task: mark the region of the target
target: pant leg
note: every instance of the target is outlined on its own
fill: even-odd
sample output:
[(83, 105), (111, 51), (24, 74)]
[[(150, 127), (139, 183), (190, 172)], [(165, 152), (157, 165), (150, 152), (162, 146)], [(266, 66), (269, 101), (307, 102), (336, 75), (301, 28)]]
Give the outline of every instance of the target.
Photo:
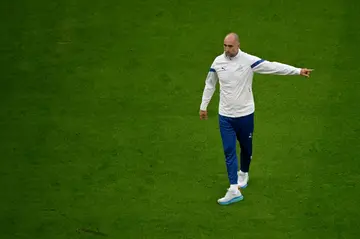
[(242, 117), (236, 119), (236, 130), (237, 138), (239, 142), (241, 151), (240, 154), (240, 170), (243, 172), (248, 172), (249, 170), (252, 157), (253, 146), (252, 145), (253, 140), (254, 122), (254, 114), (250, 114), (250, 115)]
[(238, 159), (236, 153), (236, 133), (232, 125), (232, 118), (227, 117), (219, 115), (219, 124), (223, 147), (225, 157), (228, 176), (228, 177), (230, 184), (237, 184), (238, 176), (237, 177), (238, 163)]

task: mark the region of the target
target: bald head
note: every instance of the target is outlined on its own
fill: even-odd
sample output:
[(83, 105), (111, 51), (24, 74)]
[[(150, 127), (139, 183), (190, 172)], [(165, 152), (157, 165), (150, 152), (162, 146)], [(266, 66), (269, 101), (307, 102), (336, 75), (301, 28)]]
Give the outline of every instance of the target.
[(224, 51), (227, 56), (232, 57), (236, 56), (237, 53), (240, 46), (239, 39), (238, 35), (235, 33), (231, 33), (227, 34), (224, 40)]
[(233, 41), (239, 43), (239, 38), (237, 34), (235, 33), (230, 33), (226, 35), (225, 40)]

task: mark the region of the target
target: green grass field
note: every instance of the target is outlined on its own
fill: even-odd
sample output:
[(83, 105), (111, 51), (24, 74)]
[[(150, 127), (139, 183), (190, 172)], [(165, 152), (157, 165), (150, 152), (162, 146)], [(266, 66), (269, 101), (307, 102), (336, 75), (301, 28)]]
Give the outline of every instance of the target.
[[(360, 148), (359, 144), (360, 126), (360, 71), (358, 65), (360, 34), (360, 2), (355, 0), (281, 1), (264, 0), (227, 2), (198, 0), (190, 1), (171, 0), (99, 1), (71, 0), (54, 1), (34, 0), (4, 1), (0, 3), (1, 50), (0, 123), (0, 238), (68, 239), (77, 238), (228, 238), (275, 239), (358, 238), (360, 233), (360, 186)], [(254, 149), (249, 188), (243, 190), (244, 201), (225, 207), (215, 201), (224, 194), (228, 184), (217, 118), (218, 91), (209, 105), (209, 121), (199, 121), (198, 113), (206, 74), (215, 56), (222, 53), (223, 38), (230, 30), (239, 33), (242, 50), (266, 59), (315, 69), (310, 79), (294, 76), (254, 75), (254, 89), (256, 103)]]

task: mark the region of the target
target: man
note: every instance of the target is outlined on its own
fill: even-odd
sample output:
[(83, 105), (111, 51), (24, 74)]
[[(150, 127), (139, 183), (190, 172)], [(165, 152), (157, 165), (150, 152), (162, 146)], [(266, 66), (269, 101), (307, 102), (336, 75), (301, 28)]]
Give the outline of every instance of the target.
[[(219, 81), (220, 89), (219, 116), (219, 121), (220, 131), (226, 163), (228, 178), (230, 185), (224, 197), (218, 200), (219, 205), (226, 205), (243, 200), (243, 196), (240, 191), (240, 188), (245, 188), (249, 180), (249, 169), (252, 156), (252, 142), (254, 126), (254, 113), (255, 109), (252, 89), (253, 73), (283, 75), (299, 75), (309, 77), (312, 70), (305, 68), (299, 68), (276, 62), (270, 62), (244, 52), (240, 48), (239, 39), (237, 33), (229, 33), (224, 40), (224, 53), (216, 57), (212, 64), (205, 81), (205, 86), (200, 107), (200, 120), (207, 119), (207, 107), (212, 97), (215, 90), (217, 81)], [(239, 142), (241, 151), (240, 156), (240, 169), (238, 172), (238, 159), (236, 153), (236, 139)]]

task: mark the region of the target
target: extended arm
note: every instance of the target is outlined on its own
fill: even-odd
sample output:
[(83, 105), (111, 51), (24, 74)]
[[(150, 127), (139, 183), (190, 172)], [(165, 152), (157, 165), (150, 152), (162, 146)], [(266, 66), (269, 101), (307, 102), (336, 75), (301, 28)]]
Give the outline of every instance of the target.
[(255, 73), (266, 74), (286, 75), (300, 75), (301, 71), (301, 68), (294, 67), (289, 65), (277, 62), (272, 62), (264, 60), (259, 60), (257, 61), (251, 65), (251, 67)]
[(257, 59), (251, 66), (252, 70), (256, 73), (265, 74), (286, 75), (301, 75), (307, 77), (309, 77), (312, 70), (313, 69), (301, 68), (300, 68), (285, 64), (277, 62), (272, 62), (261, 59)]

